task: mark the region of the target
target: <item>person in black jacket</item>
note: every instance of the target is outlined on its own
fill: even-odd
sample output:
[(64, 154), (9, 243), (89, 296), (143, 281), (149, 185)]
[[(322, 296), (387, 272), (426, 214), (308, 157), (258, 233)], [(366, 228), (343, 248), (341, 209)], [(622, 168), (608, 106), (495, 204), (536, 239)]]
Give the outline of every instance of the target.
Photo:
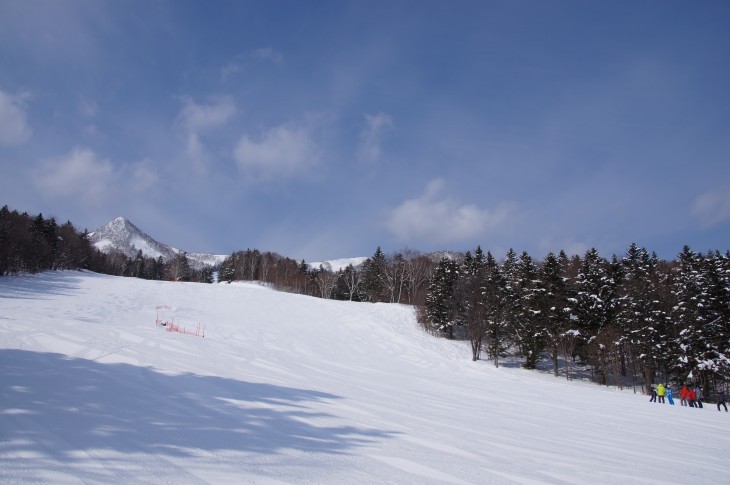
[(727, 399), (725, 391), (720, 391), (717, 406), (719, 412), (720, 410), (720, 405), (724, 406), (726, 412), (728, 412), (728, 409), (726, 403)]
[(650, 389), (651, 395), (650, 402), (656, 402), (657, 397), (656, 386), (652, 384)]

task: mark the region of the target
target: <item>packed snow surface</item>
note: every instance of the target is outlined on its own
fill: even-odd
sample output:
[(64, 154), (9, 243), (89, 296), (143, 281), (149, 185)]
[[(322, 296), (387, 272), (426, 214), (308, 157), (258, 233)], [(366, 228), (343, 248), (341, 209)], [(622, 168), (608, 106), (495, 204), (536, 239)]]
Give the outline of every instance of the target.
[[(251, 284), (214, 285), (147, 281), (81, 272), (51, 272), (38, 275), (0, 278), (0, 483), (372, 483), (450, 484), (727, 483), (730, 415), (706, 404), (704, 410), (650, 403), (646, 396), (524, 370), (514, 366), (496, 368), (488, 362), (471, 362), (468, 344), (434, 338), (418, 328), (412, 307), (331, 301), (278, 292)], [(167, 331), (155, 321), (173, 322), (205, 337)]]

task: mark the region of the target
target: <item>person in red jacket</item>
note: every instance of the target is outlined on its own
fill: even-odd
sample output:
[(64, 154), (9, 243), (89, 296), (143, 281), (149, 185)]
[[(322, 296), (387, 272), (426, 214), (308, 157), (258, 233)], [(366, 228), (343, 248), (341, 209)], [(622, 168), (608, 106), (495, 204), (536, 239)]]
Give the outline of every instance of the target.
[(695, 407), (696, 395), (694, 388), (690, 388), (688, 392), (687, 399), (689, 403), (689, 407)]
[(680, 400), (681, 406), (686, 406), (688, 405), (687, 400), (687, 398), (689, 391), (686, 385), (681, 388), (680, 393)]

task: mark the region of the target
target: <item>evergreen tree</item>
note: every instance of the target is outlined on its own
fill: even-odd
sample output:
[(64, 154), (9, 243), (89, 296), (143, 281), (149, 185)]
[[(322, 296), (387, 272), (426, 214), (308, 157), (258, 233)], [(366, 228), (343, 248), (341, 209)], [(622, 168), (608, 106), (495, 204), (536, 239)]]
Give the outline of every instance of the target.
[[(621, 335), (616, 345), (626, 345), (624, 353), (629, 355), (632, 361), (637, 363), (641, 366), (645, 384), (650, 387), (654, 381), (654, 376), (663, 355), (667, 351), (664, 327), (666, 322), (657, 287), (657, 264), (655, 258), (650, 258), (646, 248), (640, 248), (635, 244), (631, 244), (621, 262), (622, 268), (622, 277), (617, 300), (618, 306), (617, 323), (621, 329)], [(625, 366), (622, 364), (621, 375), (626, 375)]]
[(165, 266), (163, 261), (162, 256), (158, 256), (157, 260), (155, 260), (153, 267), (152, 275), (152, 279), (157, 280), (164, 280), (164, 268)]
[(387, 278), (387, 272), (386, 267), (387, 263), (386, 258), (380, 247), (377, 247), (374, 255), (363, 263), (363, 276), (361, 282), (361, 291), (366, 301), (377, 302), (388, 301), (386, 280)]
[(361, 301), (361, 298), (359, 290), (360, 282), (360, 274), (351, 263), (348, 266), (338, 271), (337, 280), (333, 294), (333, 298), (338, 300)]
[(132, 272), (131, 276), (138, 277), (143, 277), (145, 272), (145, 259), (141, 249), (137, 253), (134, 260)]
[(678, 273), (675, 279), (675, 295), (678, 300), (673, 312), (674, 322), (678, 327), (678, 344), (680, 351), (680, 362), (684, 375), (688, 380), (697, 382), (706, 388), (713, 377), (730, 378), (730, 343), (730, 323), (728, 307), (730, 300), (730, 290), (728, 283), (727, 261), (718, 253), (709, 253), (706, 257), (692, 251), (686, 245), (679, 257)]
[[(709, 308), (707, 310), (708, 316), (704, 331), (708, 338), (705, 351), (705, 361), (700, 368), (714, 377), (730, 378), (730, 287), (727, 261), (720, 252), (709, 252), (706, 257), (704, 269), (707, 288)], [(702, 383), (706, 386), (710, 379), (705, 379)]]
[(563, 342), (565, 333), (569, 329), (571, 309), (568, 300), (568, 294), (564, 274), (566, 269), (564, 265), (566, 260), (565, 253), (561, 253), (561, 259), (551, 252), (544, 259), (539, 275), (539, 279), (542, 290), (540, 300), (542, 331), (546, 340), (553, 364), (553, 374), (558, 377), (558, 357), (564, 346)]
[(11, 238), (11, 228), (13, 224), (8, 206), (4, 205), (0, 210), (0, 276), (6, 275), (9, 271), (11, 258), (14, 251), (13, 247), (14, 243), (13, 238)]
[(507, 293), (506, 282), (496, 261), (489, 251), (486, 257), (481, 289), (482, 301), (485, 308), (486, 327), (484, 336), (488, 353), (494, 363), (495, 367), (499, 367), (499, 358), (501, 353), (505, 351), (507, 334), (506, 330), (505, 313)]
[(677, 344), (680, 350), (679, 363), (683, 379), (692, 379), (699, 370), (697, 366), (699, 357), (703, 352), (703, 339), (702, 329), (707, 317), (705, 309), (708, 305), (703, 269), (704, 263), (702, 256), (692, 251), (689, 246), (685, 246), (679, 256), (674, 292), (677, 302), (673, 310), (673, 322), (677, 327)]
[(563, 279), (566, 293), (565, 326), (560, 336), (560, 341), (561, 351), (564, 357), (566, 365), (566, 379), (570, 380), (572, 375), (574, 361), (576, 348), (581, 339), (581, 334), (578, 319), (575, 308), (577, 301), (576, 281), (582, 264), (579, 256), (576, 255), (569, 259), (565, 252), (561, 250), (558, 256), (559, 264), (563, 271)]
[(479, 360), (483, 341), (487, 328), (488, 322), (482, 287), (485, 270), (483, 255), (477, 258), (472, 258), (470, 252), (467, 252), (461, 266), (455, 287), (453, 300), (454, 300), (455, 321), (465, 329), (470, 340), (472, 352), (472, 361)]
[(486, 257), (483, 252), (481, 246), (477, 246), (474, 257), (474, 264), (477, 269), (481, 269), (486, 268)]
[(220, 266), (218, 279), (222, 282), (224, 281), (228, 283), (234, 282), (235, 270), (235, 252), (230, 256), (226, 257)]
[(611, 264), (599, 255), (594, 247), (588, 251), (583, 259), (581, 270), (576, 279), (576, 290), (575, 313), (581, 338), (578, 344), (577, 350), (584, 360), (590, 363), (599, 375), (601, 383), (607, 384), (607, 377), (608, 367), (606, 342), (610, 344), (614, 330), (608, 327), (613, 324), (613, 315), (615, 308), (615, 303), (617, 264)]
[(204, 266), (206, 267), (201, 268), (199, 272), (198, 278), (200, 282), (205, 283), (212, 284), (214, 281), (214, 272), (213, 268), (209, 266)]
[(518, 261), (515, 274), (516, 278), (513, 283), (514, 294), (516, 298), (514, 310), (510, 324), (510, 331), (513, 340), (519, 348), (525, 359), (523, 366), (528, 369), (535, 369), (544, 348), (544, 330), (541, 322), (543, 318), (541, 304), (542, 295), (544, 291), (537, 278), (537, 268), (529, 254), (523, 251)]
[(453, 300), (455, 284), (458, 278), (458, 265), (451, 259), (443, 257), (435, 269), (430, 280), (426, 301), (426, 314), (434, 330), (440, 332), (446, 332), (450, 339), (454, 338), (453, 328), (454, 320), (454, 304)]
[(518, 258), (516, 253), (511, 247), (507, 253), (500, 269), (504, 284), (503, 289), (504, 304), (502, 310), (505, 330), (504, 339), (505, 347), (513, 343), (514, 335), (513, 329), (518, 325), (517, 321), (522, 310), (521, 311), (518, 289), (519, 291)]
[(26, 249), (27, 258), (25, 258), (27, 270), (33, 273), (50, 268), (50, 248), (46, 236), (46, 222), (41, 212), (32, 221), (30, 228), (30, 244)]

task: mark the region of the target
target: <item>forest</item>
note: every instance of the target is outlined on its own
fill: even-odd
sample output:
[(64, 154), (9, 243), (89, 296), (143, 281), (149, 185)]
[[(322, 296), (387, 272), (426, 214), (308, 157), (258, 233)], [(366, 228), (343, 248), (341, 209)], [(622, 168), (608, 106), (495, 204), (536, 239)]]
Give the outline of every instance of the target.
[(79, 232), (70, 221), (59, 225), (55, 219), (13, 211), (4, 206), (0, 211), (0, 275), (31, 273), (47, 270), (85, 269), (106, 274), (148, 279), (207, 282), (258, 281), (280, 290), (318, 297), (350, 301), (412, 304), (424, 329), (440, 337), (470, 341), (472, 360), (488, 360), (498, 367), (505, 357), (518, 358), (524, 368), (535, 369), (541, 363), (549, 363), (554, 375), (572, 379), (587, 371), (595, 382), (644, 392), (654, 383), (699, 385), (709, 397), (730, 383), (730, 251), (698, 253), (685, 246), (674, 260), (661, 260), (644, 248), (632, 243), (623, 255), (605, 258), (592, 248), (583, 255), (549, 254), (537, 261), (525, 251), (519, 254), (512, 250), (499, 259), (482, 250), (422, 254), (411, 249), (387, 255), (379, 248), (359, 267), (350, 266), (334, 272), (273, 253), (250, 249), (234, 252), (216, 268), (191, 269), (184, 252), (169, 261), (145, 257), (140, 250), (134, 259), (119, 252), (103, 253), (90, 244), (87, 231)]

